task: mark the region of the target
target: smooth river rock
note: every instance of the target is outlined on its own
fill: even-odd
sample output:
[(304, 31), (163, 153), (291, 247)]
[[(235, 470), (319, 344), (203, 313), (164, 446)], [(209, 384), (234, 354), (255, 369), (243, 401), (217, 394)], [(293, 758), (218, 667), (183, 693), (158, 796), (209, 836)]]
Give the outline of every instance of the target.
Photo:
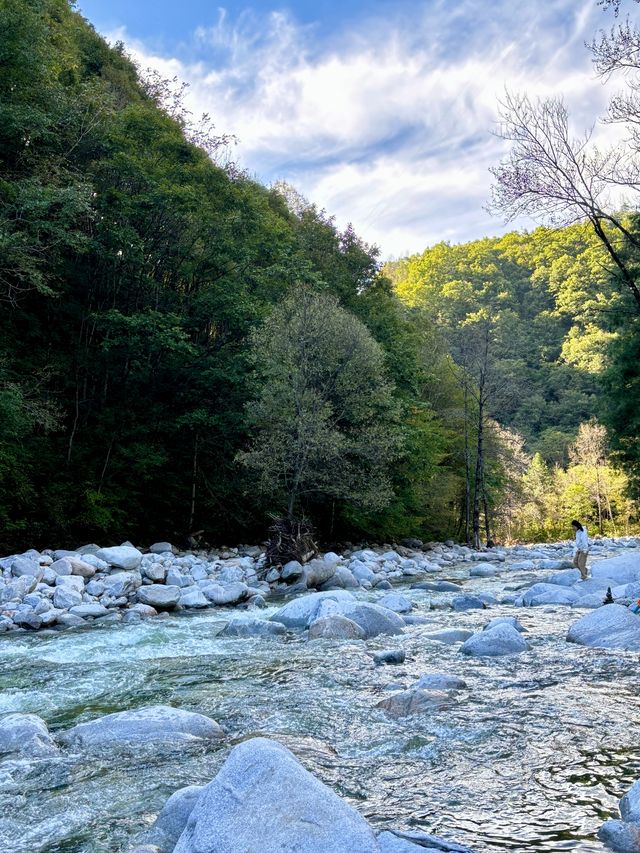
[(640, 849), (640, 825), (617, 820), (607, 820), (600, 828), (598, 832), (598, 838), (610, 848), (618, 853), (639, 853)]
[(475, 656), (486, 656), (493, 657), (514, 654), (528, 650), (529, 646), (516, 629), (508, 624), (500, 623), (489, 629), (475, 634), (464, 643), (460, 651), (464, 654)]
[(414, 687), (424, 690), (461, 690), (467, 688), (467, 684), (462, 678), (444, 673), (431, 673), (423, 675), (415, 684)]
[(308, 640), (321, 639), (365, 639), (365, 632), (357, 623), (345, 616), (338, 613), (334, 613), (314, 620), (309, 627)]
[(146, 837), (147, 843), (154, 844), (165, 853), (171, 853), (185, 828), (191, 813), (205, 786), (191, 785), (175, 791), (168, 799)]
[(214, 740), (222, 738), (224, 734), (219, 725), (213, 720), (199, 713), (190, 712), (168, 706), (152, 706), (138, 710), (118, 712), (84, 723), (79, 724), (59, 735), (59, 740), (65, 743), (77, 744), (86, 747), (99, 747), (122, 743), (139, 743), (153, 741), (187, 741), (195, 739)]
[(281, 623), (258, 618), (244, 617), (240, 617), (230, 620), (222, 631), (220, 636), (239, 637), (257, 637), (280, 636), (286, 634), (286, 627)]
[(638, 779), (620, 801), (620, 811), (623, 821), (640, 823), (640, 781)]
[(137, 592), (137, 601), (159, 610), (167, 610), (175, 608), (180, 599), (181, 593), (181, 588), (176, 586), (167, 586), (159, 584), (150, 584), (139, 588)]
[(446, 692), (433, 690), (422, 690), (418, 688), (411, 688), (406, 690), (395, 692), (376, 704), (376, 708), (381, 709), (391, 716), (402, 717), (419, 713), (425, 713), (442, 708), (451, 700)]
[(99, 549), (95, 555), (99, 560), (102, 560), (111, 566), (125, 570), (132, 570), (138, 568), (142, 560), (142, 553), (134, 547), (130, 546), (118, 546)]
[[(305, 629), (314, 621), (323, 602), (343, 602), (356, 603), (356, 598), (346, 590), (334, 590), (322, 592), (306, 594), (287, 603), (270, 618), (274, 621), (279, 622), (290, 628)], [(334, 612), (338, 612), (336, 607)]]
[(0, 753), (9, 753), (18, 752), (31, 757), (39, 757), (53, 754), (58, 751), (45, 722), (38, 715), (31, 714), (13, 713), (0, 718)]
[(302, 767), (292, 753), (277, 742), (262, 738), (252, 738), (235, 747), (214, 779), (201, 793), (173, 853), (263, 853), (379, 853), (379, 846), (371, 828), (361, 815)]
[(587, 646), (601, 648), (617, 648), (636, 651), (640, 650), (640, 615), (632, 613), (627, 607), (615, 604), (608, 604), (586, 614), (570, 627), (567, 636), (567, 641)]

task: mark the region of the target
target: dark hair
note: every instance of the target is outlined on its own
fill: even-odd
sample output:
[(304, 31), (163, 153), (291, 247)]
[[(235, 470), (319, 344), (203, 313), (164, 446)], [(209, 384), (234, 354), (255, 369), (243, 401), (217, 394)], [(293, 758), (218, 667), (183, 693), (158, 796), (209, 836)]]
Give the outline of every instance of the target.
[(581, 531), (584, 529), (581, 523), (577, 520), (573, 520), (570, 525), (576, 528), (576, 529)]

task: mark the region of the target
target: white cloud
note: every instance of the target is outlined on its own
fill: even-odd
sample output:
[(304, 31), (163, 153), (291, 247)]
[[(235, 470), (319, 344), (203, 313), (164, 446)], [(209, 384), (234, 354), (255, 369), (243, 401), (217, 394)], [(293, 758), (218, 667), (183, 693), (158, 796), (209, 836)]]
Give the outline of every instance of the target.
[(463, 240), (505, 230), (483, 210), (490, 183), (488, 168), (500, 159), (504, 145), (490, 133), (496, 122), (498, 100), (506, 88), (542, 95), (563, 94), (573, 112), (578, 127), (591, 124), (604, 107), (607, 92), (594, 76), (584, 44), (604, 21), (592, 0), (550, 0), (544, 4), (513, 4), (508, 0), (497, 0), (489, 7), (478, 0), (463, 0), (451, 14), (448, 2), (429, 4), (410, 21), (405, 18), (363, 21), (357, 32), (314, 43), (314, 29), (298, 27), (286, 14), (273, 12), (264, 20), (244, 14), (233, 23), (222, 10), (215, 27), (194, 32), (192, 61), (154, 54), (123, 32), (118, 33), (143, 67), (154, 66), (164, 75), (189, 81), (188, 102), (194, 112), (210, 112), (220, 130), (238, 136), (240, 163), (266, 182), (284, 178), (343, 223), (351, 220), (362, 237), (381, 246), (383, 255), (414, 251), (440, 239)]

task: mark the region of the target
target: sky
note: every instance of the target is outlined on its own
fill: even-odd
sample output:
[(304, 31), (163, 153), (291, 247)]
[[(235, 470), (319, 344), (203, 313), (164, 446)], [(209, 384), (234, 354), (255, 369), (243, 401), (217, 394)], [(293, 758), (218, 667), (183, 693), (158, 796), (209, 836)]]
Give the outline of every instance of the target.
[(439, 241), (461, 242), (534, 225), (524, 220), (509, 225), (485, 211), (491, 183), (489, 168), (506, 155), (505, 144), (495, 134), (499, 101), (507, 90), (539, 96), (562, 95), (569, 106), (577, 135), (603, 114), (609, 93), (594, 73), (585, 43), (612, 21), (593, 0), (303, 0), (280, 4), (275, 0), (211, 2), (200, 0), (79, 0), (78, 8), (108, 41), (121, 40), (142, 68), (154, 68), (167, 78), (177, 77), (189, 84), (186, 102), (193, 115), (211, 114), (218, 132), (233, 134), (238, 140), (231, 154), (241, 167), (265, 184), (286, 180), (311, 201), (335, 216), (340, 227), (350, 222), (361, 237), (380, 247), (382, 259), (418, 252)]

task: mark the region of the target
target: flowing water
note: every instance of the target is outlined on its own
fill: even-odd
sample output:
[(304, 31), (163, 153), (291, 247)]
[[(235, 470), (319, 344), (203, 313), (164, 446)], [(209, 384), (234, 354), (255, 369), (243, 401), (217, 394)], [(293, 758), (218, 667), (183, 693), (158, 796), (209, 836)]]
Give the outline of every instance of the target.
[[(308, 769), (357, 807), (376, 828), (418, 828), (470, 846), (475, 851), (604, 851), (595, 834), (603, 820), (617, 814), (617, 799), (640, 775), (640, 704), (637, 654), (579, 647), (565, 642), (566, 629), (581, 613), (559, 606), (517, 610), (533, 650), (522, 654), (494, 659), (462, 657), (457, 648), (425, 639), (424, 634), (444, 627), (481, 628), (489, 618), (488, 611), (425, 611), (431, 624), (409, 626), (404, 636), (353, 643), (329, 641), (305, 642), (302, 638), (236, 639), (215, 636), (232, 611), (218, 610), (151, 620), (137, 624), (3, 637), (0, 643), (0, 714), (18, 711), (40, 714), (54, 731), (110, 712), (163, 703), (215, 717), (229, 735), (222, 744), (173, 749), (165, 744), (103, 751), (90, 755), (63, 752), (60, 757), (28, 761), (0, 760), (0, 850), (4, 853), (108, 853), (127, 849), (135, 835), (150, 825), (170, 794), (180, 786), (209, 782), (235, 742), (254, 734), (276, 738), (289, 747)], [(427, 671), (462, 675), (469, 689), (452, 695), (447, 709), (397, 720), (375, 709), (391, 681), (407, 686)], [(373, 667), (369, 651), (402, 646), (408, 659), (402, 666)], [(501, 591), (515, 582), (512, 574), (499, 579), (465, 582), (465, 590)], [(430, 601), (446, 601), (448, 596), (410, 590), (418, 612)], [(450, 579), (468, 577), (468, 565), (442, 574)], [(489, 615), (513, 615), (513, 607), (493, 606)]]

